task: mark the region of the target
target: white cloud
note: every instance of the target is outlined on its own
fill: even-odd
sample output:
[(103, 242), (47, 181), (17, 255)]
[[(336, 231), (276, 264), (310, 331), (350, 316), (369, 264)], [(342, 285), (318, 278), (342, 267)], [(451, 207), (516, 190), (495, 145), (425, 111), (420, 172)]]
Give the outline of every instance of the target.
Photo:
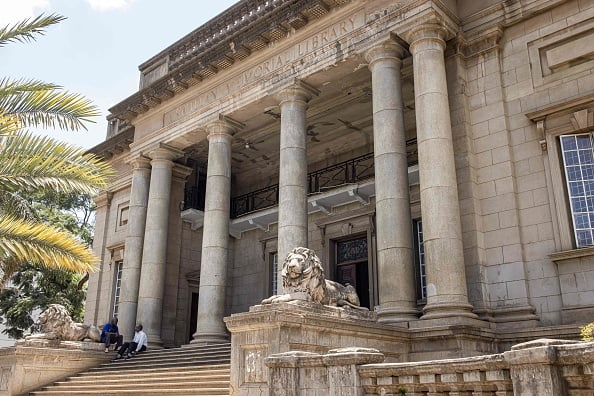
[(0, 27), (4, 27), (7, 25), (12, 25), (25, 19), (36, 16), (49, 9), (50, 4), (49, 0), (21, 0), (17, 1), (2, 2), (0, 15)]
[(112, 10), (125, 9), (132, 5), (136, 0), (86, 0), (93, 10), (98, 11), (107, 11)]

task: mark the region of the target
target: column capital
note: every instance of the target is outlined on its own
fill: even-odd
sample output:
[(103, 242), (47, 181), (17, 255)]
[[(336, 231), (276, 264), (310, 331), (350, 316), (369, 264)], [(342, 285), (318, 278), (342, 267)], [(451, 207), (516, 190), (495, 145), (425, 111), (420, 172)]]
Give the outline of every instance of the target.
[(281, 106), (286, 103), (290, 102), (299, 101), (306, 103), (313, 97), (319, 95), (320, 91), (314, 87), (298, 79), (295, 79), (294, 84), (281, 90), (277, 95), (277, 97), (279, 100), (279, 105)]
[(134, 170), (141, 169), (150, 169), (150, 163), (151, 159), (143, 155), (139, 154), (129, 158), (125, 161), (126, 163), (127, 164), (132, 166)]
[(173, 178), (178, 180), (185, 181), (186, 178), (192, 173), (193, 169), (189, 167), (182, 165), (178, 164), (174, 164), (174, 166), (172, 170), (172, 174)]
[(371, 71), (375, 63), (381, 60), (389, 60), (401, 63), (402, 59), (406, 56), (407, 52), (406, 47), (402, 44), (391, 40), (389, 40), (384, 42), (373, 47), (365, 52), (364, 56), (369, 65)]
[(433, 21), (420, 24), (420, 25), (413, 28), (405, 34), (406, 41), (410, 44), (409, 48), (411, 53), (414, 54), (417, 47), (420, 43), (427, 42), (432, 42), (441, 46), (443, 51), (446, 46), (446, 39), (448, 36), (448, 31), (445, 25), (437, 21)]
[(113, 194), (114, 193), (105, 191), (98, 194), (93, 197), (93, 201), (95, 202), (97, 209), (103, 206), (110, 206), (113, 195)]
[(172, 161), (183, 156), (184, 152), (181, 150), (175, 148), (163, 143), (160, 143), (157, 148), (149, 149), (149, 151), (145, 154), (154, 161), (157, 160), (167, 160)]
[(207, 125), (206, 129), (208, 133), (207, 140), (214, 136), (226, 135), (230, 136), (234, 135), (237, 131), (243, 129), (246, 125), (229, 117), (221, 114), (219, 114), (218, 120), (212, 122)]

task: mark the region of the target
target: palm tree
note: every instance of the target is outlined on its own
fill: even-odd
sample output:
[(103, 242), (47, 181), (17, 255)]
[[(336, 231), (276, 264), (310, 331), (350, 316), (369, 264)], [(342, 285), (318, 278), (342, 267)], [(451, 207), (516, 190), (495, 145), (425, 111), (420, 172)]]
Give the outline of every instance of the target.
[[(6, 274), (18, 268), (19, 264), (25, 262), (82, 273), (95, 270), (98, 259), (86, 245), (67, 232), (39, 221), (27, 203), (26, 197), (39, 192), (93, 194), (106, 186), (113, 172), (109, 166), (93, 155), (80, 148), (45, 137), (37, 136), (25, 130), (29, 127), (57, 128), (71, 130), (87, 129), (84, 124), (99, 114), (98, 109), (82, 96), (63, 90), (60, 86), (35, 80), (2, 78), (0, 82), (0, 269)], [(30, 42), (38, 35), (43, 35), (46, 27), (64, 21), (64, 17), (53, 14), (23, 21), (11, 27), (0, 28), (0, 47), (12, 42)]]

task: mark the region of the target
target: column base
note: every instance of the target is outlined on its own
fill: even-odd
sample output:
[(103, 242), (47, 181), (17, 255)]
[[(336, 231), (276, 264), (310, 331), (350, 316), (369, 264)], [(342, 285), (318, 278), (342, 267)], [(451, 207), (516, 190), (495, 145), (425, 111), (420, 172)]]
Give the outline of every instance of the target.
[(418, 312), (416, 309), (400, 307), (384, 307), (386, 308), (380, 306), (380, 308), (377, 314), (378, 322), (384, 324), (408, 328), (408, 321), (418, 320)]
[(200, 345), (215, 344), (220, 343), (224, 343), (229, 342), (230, 337), (226, 334), (222, 334), (210, 333), (212, 334), (205, 333), (195, 334), (194, 333), (193, 338), (189, 344)]
[(423, 314), (421, 317), (422, 320), (431, 319), (436, 319), (454, 317), (463, 317), (475, 319), (479, 317), (472, 312), (473, 306), (467, 303), (428, 303), (423, 309)]

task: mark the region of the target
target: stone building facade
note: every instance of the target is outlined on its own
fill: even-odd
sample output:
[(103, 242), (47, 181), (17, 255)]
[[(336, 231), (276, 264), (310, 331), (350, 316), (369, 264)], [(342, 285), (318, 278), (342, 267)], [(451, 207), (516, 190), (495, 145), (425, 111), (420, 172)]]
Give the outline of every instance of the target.
[(579, 325), (594, 320), (594, 33), (594, 0), (407, 0), (243, 0), (140, 65), (140, 90), (110, 109), (107, 140), (91, 150), (109, 159), (119, 174), (108, 190), (96, 197), (97, 211), (94, 250), (102, 259), (100, 271), (90, 275), (85, 322), (99, 324), (116, 314), (126, 338), (132, 335), (134, 322), (142, 322), (152, 345), (165, 347), (228, 340), (234, 318), (281, 289), (278, 269), (288, 251), (299, 245), (314, 249), (321, 258), (327, 278), (355, 285), (363, 304), (371, 310), (378, 347), (393, 334), (396, 339), (384, 342), (407, 344), (398, 361), (456, 357), (504, 351), (514, 343), (541, 337), (578, 339)]

